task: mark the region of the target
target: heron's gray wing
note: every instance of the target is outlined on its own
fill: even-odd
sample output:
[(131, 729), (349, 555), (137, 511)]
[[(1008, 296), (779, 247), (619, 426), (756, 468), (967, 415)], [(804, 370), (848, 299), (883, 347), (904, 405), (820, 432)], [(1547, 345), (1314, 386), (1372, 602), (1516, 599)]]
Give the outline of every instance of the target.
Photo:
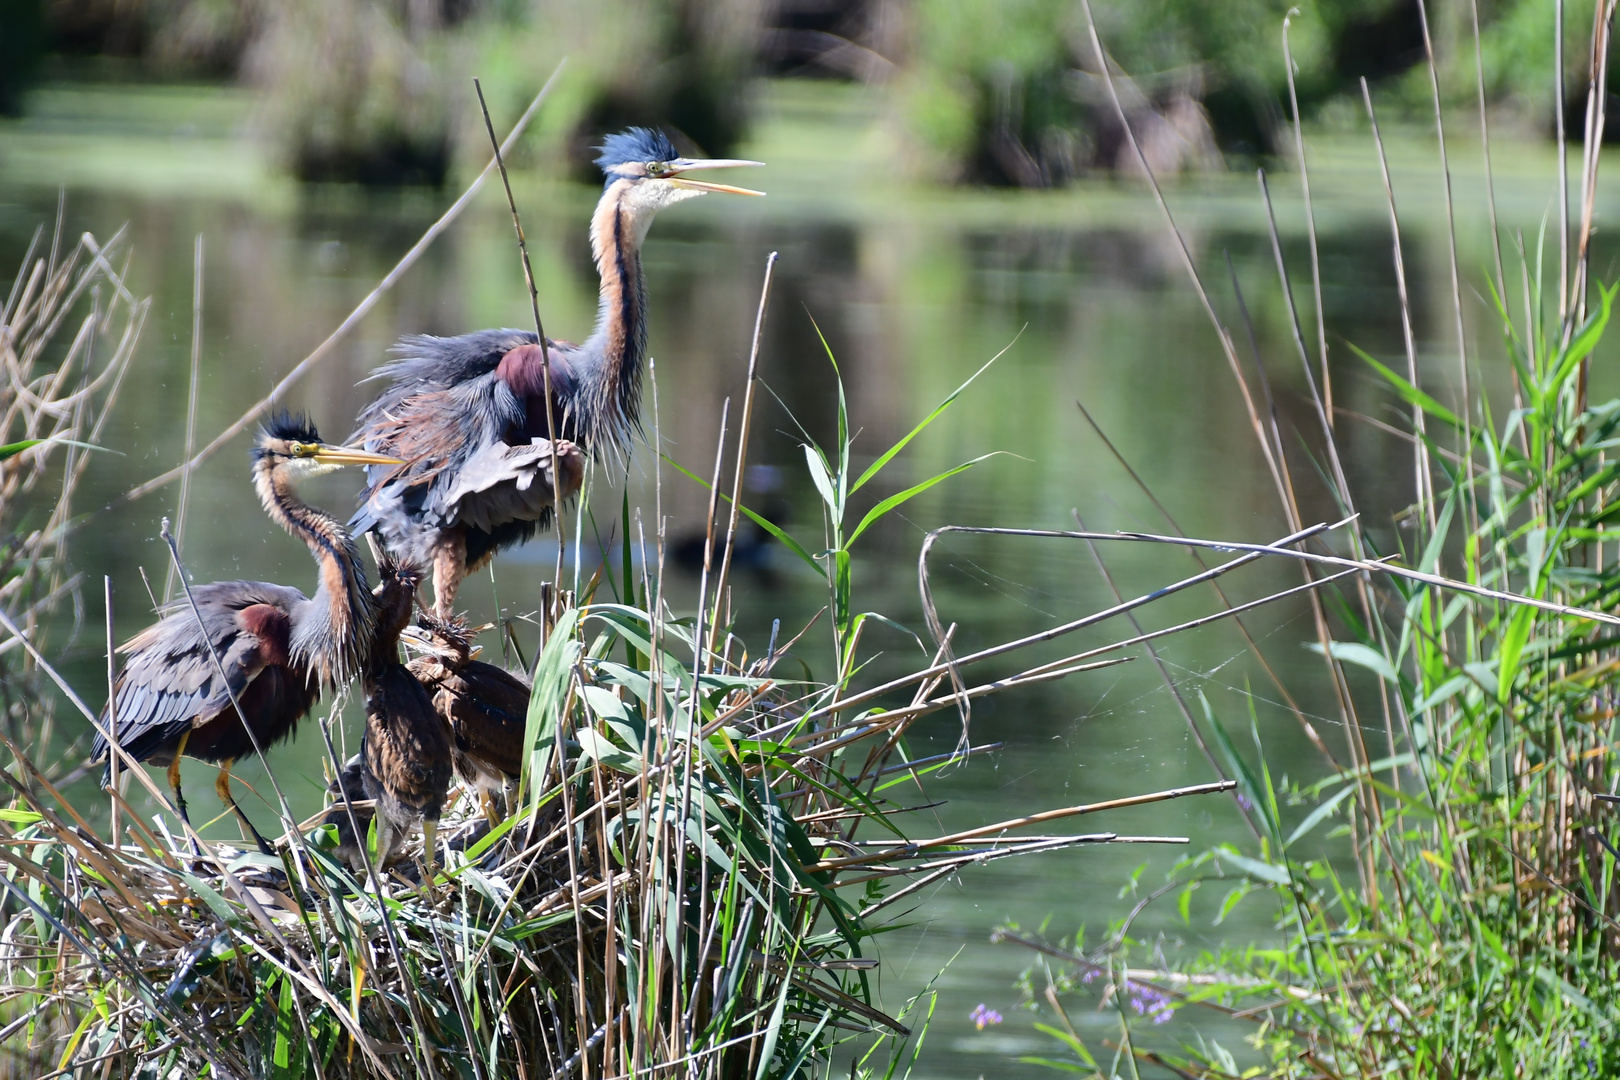
[(357, 430), (348, 441), (352, 443), (365, 437), (372, 425), (399, 409), (409, 397), (422, 392), (440, 390), (491, 374), (507, 352), (521, 345), (535, 343), (534, 332), (514, 329), (493, 329), (447, 338), (424, 335), (405, 336), (391, 349), (394, 359), (378, 367), (365, 381), (388, 379), (388, 385), (357, 417)]
[[(305, 599), (299, 590), (268, 583), (237, 581), (208, 584), (192, 589), (202, 624), (184, 597), (163, 607), (161, 620), (134, 637), (119, 650), (128, 658), (117, 682), (116, 695), (119, 741), (135, 758), (144, 760), (194, 725), (228, 706), (231, 692), (239, 694), (264, 665), (262, 642), (240, 624), (237, 613), (262, 603), (287, 612)], [(99, 732), (91, 754), (96, 760), (105, 756), (108, 747)], [(104, 711), (102, 722), (107, 727), (108, 717)]]
[(491, 373), (454, 385), (420, 390), (402, 399), (392, 409), (375, 417), (359, 434), (366, 449), (405, 460), (404, 466), (370, 466), (366, 469), (368, 485), (360, 498), (360, 508), (350, 523), (351, 530), (362, 533), (378, 527), (391, 548), (396, 548), (407, 533), (420, 527), (423, 514), (433, 512), (432, 504), (442, 501), (441, 491), (462, 471), (469, 459), (490, 445), (503, 444), (506, 432), (523, 424), (523, 403)]
[[(553, 505), (552, 446), (548, 440), (537, 440), (528, 446), (513, 446), (497, 442), (486, 445), (469, 457), (431, 502), (430, 508), (442, 524), (460, 524), (489, 532), (508, 522), (541, 520)], [(560, 440), (557, 454), (562, 498), (570, 498), (578, 493), (583, 479), (583, 458), (577, 447)]]

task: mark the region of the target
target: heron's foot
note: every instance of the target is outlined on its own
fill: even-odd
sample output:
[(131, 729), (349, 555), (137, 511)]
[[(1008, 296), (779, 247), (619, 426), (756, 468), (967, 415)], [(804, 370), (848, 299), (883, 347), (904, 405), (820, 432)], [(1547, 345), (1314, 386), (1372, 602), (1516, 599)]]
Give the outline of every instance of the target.
[(233, 762), (227, 761), (222, 766), (216, 782), (216, 791), (222, 803), (234, 814), (244, 831), (244, 836), (252, 839), (260, 853), (275, 858), (275, 851), (253, 825), (234, 798), (230, 784), (230, 769)]
[(554, 490), (564, 499), (571, 499), (578, 495), (583, 485), (586, 462), (585, 454), (577, 445), (565, 440), (558, 440), (555, 445), (556, 464), (560, 475), (554, 478)]
[(433, 820), (424, 820), (422, 824), (424, 844), (421, 871), (422, 891), (431, 897), (434, 891), (438, 868), (437, 849), (437, 822)]
[(496, 807), (495, 799), (487, 789), (479, 788), (479, 798), (484, 815), (491, 829), (497, 826), (501, 820), (501, 816)]

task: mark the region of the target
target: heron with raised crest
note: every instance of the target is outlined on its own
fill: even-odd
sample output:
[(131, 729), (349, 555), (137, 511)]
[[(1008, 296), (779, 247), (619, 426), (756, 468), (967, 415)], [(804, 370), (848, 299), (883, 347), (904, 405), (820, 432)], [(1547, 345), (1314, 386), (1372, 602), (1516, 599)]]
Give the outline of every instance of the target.
[(386, 389), (362, 411), (354, 438), (375, 452), (403, 459), (404, 465), (372, 467), (352, 529), (377, 533), (394, 558), (431, 569), (437, 616), (449, 617), (461, 579), (488, 562), (497, 550), (528, 539), (552, 520), (557, 502), (575, 496), (583, 483), (586, 456), (625, 451), (639, 427), (639, 401), (647, 345), (646, 290), (640, 252), (653, 218), (665, 207), (708, 193), (760, 195), (757, 191), (696, 179), (695, 172), (763, 164), (755, 161), (684, 158), (663, 133), (641, 127), (605, 138), (596, 162), (606, 176), (604, 190), (591, 219), (590, 240), (600, 281), (597, 323), (583, 343), (539, 339), (535, 332), (512, 329), (485, 330), (456, 337), (407, 336), (395, 349), (396, 357), (372, 377), (390, 380)]

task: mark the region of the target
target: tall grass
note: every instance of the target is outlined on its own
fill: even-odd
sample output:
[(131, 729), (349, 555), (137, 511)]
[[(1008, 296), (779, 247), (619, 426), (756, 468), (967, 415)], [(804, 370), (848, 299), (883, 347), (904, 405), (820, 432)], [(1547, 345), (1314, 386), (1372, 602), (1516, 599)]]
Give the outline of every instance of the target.
[[(69, 546), (76, 493), (129, 367), (148, 306), (131, 295), (122, 278), (128, 248), (119, 236), (104, 246), (87, 233), (75, 241), (62, 237), (60, 218), (55, 233), (36, 232), (0, 311), (0, 489), (0, 617), (8, 634), (0, 649), (0, 714), (8, 747), (57, 746), (65, 742), (40, 670), (21, 640), (43, 644), (61, 612), (79, 612), (82, 606), (82, 574), (71, 564)], [(25, 1027), (43, 1042), (68, 1037), (77, 1018), (26, 992), (27, 981), (10, 965), (27, 947), (6, 942), (7, 979), (0, 995), (0, 1044), (13, 1051), (26, 1045), (15, 1037)], [(19, 881), (16, 865), (31, 865), (31, 851), (12, 844), (19, 819), (8, 811), (0, 815), (0, 834), (6, 841), (7, 878)], [(31, 769), (4, 776), (12, 792), (49, 790), (52, 777)], [(42, 1059), (23, 1050), (17, 1067), (42, 1064)]]
[[(1379, 551), (1374, 523), (1348, 519), (1333, 551), (1306, 555), (1318, 565), (1361, 567), (1317, 613), (1318, 650), (1330, 669), (1344, 745), (1321, 748), (1332, 775), (1309, 787), (1277, 781), (1255, 730), (1253, 744), (1205, 703), (1203, 719), (1258, 837), (1249, 851), (1228, 845), (1184, 860), (1104, 940), (1047, 941), (1009, 928), (1001, 937), (1042, 954), (1025, 987), (1056, 1047), (1047, 1062), (1082, 1074), (1125, 1075), (1148, 1063), (1182, 1076), (1437, 1077), (1613, 1076), (1619, 1074), (1620, 885), (1612, 795), (1616, 788), (1616, 601), (1620, 579), (1613, 542), (1620, 401), (1589, 401), (1591, 362), (1608, 324), (1617, 291), (1591, 279), (1589, 255), (1603, 121), (1601, 107), (1590, 117), (1576, 209), (1540, 237), (1493, 235), (1497, 256), (1480, 286), (1512, 371), (1510, 399), (1482, 392), (1477, 361), (1462, 350), (1464, 286), (1452, 242), (1452, 291), (1444, 310), (1463, 398), (1451, 409), (1419, 380), (1393, 190), (1388, 201), (1407, 355), (1387, 363), (1356, 350), (1405, 410), (1411, 502), (1401, 551)], [(1275, 945), (1227, 948), (1169, 966), (1130, 935), (1135, 916), (1150, 903), (1177, 903), (1183, 920), (1198, 889), (1223, 890), (1217, 922), (1239, 904), (1270, 903), (1276, 919)], [(1314, 474), (1351, 513), (1357, 500), (1337, 466), (1336, 428), (1326, 418), (1325, 334), (1295, 320), (1294, 335), (1323, 424)], [(1301, 454), (1256, 422), (1288, 519), (1297, 520)], [(1105, 1049), (1082, 1038), (1070, 1013), (1100, 988), (1119, 1013), (1121, 1037)], [(1174, 1050), (1130, 1028), (1184, 1009), (1221, 1033)], [(1270, 411), (1269, 390), (1234, 367), (1257, 418)], [(1609, 24), (1600, 20), (1590, 65), (1601, 87)], [(1434, 121), (1442, 122), (1437, 78), (1432, 82)]]

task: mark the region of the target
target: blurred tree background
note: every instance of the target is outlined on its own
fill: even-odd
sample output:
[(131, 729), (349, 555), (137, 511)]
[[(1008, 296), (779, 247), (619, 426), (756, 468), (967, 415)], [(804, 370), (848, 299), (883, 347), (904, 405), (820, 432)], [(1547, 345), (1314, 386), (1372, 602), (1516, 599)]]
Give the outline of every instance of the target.
[[(548, 167), (587, 173), (591, 142), (600, 131), (632, 123), (664, 125), (695, 151), (728, 155), (749, 130), (752, 85), (762, 76), (859, 80), (881, 87), (911, 170), (944, 181), (1032, 187), (1057, 186), (1080, 174), (1135, 169), (1106, 99), (1078, 0), (0, 0), (0, 112), (25, 110), (27, 87), (39, 79), (78, 77), (237, 81), (257, 91), (256, 129), (288, 170), (302, 179), (373, 184), (442, 183), (458, 161), (481, 153), (483, 132), (470, 102), (472, 74), (479, 75), (501, 116), (515, 112), (565, 54), (571, 66), (528, 151)], [(1357, 79), (1378, 80), (1417, 115), (1429, 108), (1419, 0), (1095, 0), (1094, 7), (1128, 111), (1156, 170), (1218, 169), (1275, 153), (1289, 108), (1279, 32), (1288, 9), (1298, 7), (1291, 34), (1302, 113), (1329, 121), (1357, 105)], [(1553, 122), (1546, 91), (1555, 0), (1428, 0), (1428, 15), (1445, 91), (1461, 105), (1474, 94), (1473, 4), (1477, 3), (1487, 91), (1498, 121), (1520, 135), (1548, 138)], [(1566, 87), (1580, 83), (1594, 0), (1566, 3)], [(1578, 132), (1586, 101), (1571, 96), (1567, 122)]]

